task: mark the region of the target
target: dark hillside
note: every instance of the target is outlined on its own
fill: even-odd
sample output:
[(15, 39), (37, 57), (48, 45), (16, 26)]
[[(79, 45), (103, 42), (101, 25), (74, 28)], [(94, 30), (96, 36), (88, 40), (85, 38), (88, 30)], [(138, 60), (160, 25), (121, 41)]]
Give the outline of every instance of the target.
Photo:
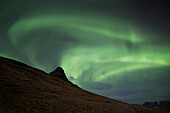
[(141, 106), (128, 104), (111, 99), (91, 93), (86, 91), (71, 83), (65, 76), (64, 71), (56, 69), (54, 73), (48, 74), (40, 70), (31, 67), (22, 63), (12, 60), (0, 57), (0, 113), (80, 113), (78, 112), (87, 113), (164, 113), (169, 112), (165, 110), (153, 109)]

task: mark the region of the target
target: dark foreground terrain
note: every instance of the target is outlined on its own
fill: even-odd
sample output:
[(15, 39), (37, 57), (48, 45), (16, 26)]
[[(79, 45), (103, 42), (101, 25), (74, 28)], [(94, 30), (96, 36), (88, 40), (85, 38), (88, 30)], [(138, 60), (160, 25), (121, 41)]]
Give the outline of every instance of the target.
[(170, 113), (170, 111), (163, 109), (157, 109), (151, 108), (135, 105), (128, 104), (111, 99), (91, 93), (84, 90), (80, 88), (68, 81), (64, 74), (64, 72), (60, 69), (58, 69), (53, 72), (49, 74), (37, 69), (28, 66), (22, 63), (12, 60), (0, 57), (0, 113)]

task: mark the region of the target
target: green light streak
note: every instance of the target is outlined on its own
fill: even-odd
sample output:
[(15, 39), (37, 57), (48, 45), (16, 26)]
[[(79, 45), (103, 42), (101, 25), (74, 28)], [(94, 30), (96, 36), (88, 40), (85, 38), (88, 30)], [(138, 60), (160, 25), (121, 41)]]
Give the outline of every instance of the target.
[[(42, 17), (37, 17), (22, 19), (17, 22), (10, 28), (9, 33), (11, 40), (15, 45), (19, 39), (26, 33), (32, 32), (33, 31), (37, 29), (47, 28), (49, 27), (53, 27), (57, 30), (62, 28), (66, 31), (69, 32), (70, 30), (72, 35), (73, 34), (75, 38), (83, 40), (87, 40), (89, 39), (80, 38), (82, 34), (87, 34), (92, 36), (96, 39), (100, 38), (102, 39), (107, 37), (108, 38), (114, 39), (114, 38), (131, 42), (135, 43), (137, 42), (141, 42), (142, 40), (137, 35), (137, 34), (132, 33), (132, 29), (126, 25), (122, 25), (120, 21), (115, 21), (115, 23), (111, 22), (115, 20), (113, 20), (110, 22), (109, 23), (106, 19), (104, 23), (103, 20), (98, 19), (94, 18), (81, 17), (69, 16), (40, 16)], [(96, 21), (97, 19), (97, 23)], [(120, 26), (119, 24), (120, 22)]]

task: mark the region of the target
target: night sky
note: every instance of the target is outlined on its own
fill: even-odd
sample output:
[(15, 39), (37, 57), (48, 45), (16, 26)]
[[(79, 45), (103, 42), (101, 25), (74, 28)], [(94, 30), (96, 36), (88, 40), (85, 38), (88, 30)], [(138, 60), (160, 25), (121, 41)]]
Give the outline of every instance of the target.
[(167, 0), (0, 0), (0, 56), (14, 59), (49, 73), (59, 66), (63, 67), (69, 80), (86, 90), (108, 97), (126, 102), (140, 104), (146, 101), (170, 100), (170, 6)]

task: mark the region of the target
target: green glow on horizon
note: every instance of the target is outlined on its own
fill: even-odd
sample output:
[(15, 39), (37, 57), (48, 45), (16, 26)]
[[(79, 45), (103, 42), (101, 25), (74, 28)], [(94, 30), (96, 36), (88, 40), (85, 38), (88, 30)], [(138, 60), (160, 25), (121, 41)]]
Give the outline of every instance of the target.
[[(93, 68), (91, 69), (96, 68), (93, 70), (96, 70), (95, 73), (92, 73), (86, 76), (86, 81), (91, 81), (89, 80), (100, 82), (104, 80), (102, 79), (106, 79), (111, 76), (116, 76), (129, 73), (130, 72), (132, 72), (136, 70), (141, 70), (158, 67), (163, 67), (170, 66), (170, 54), (166, 52), (162, 53), (161, 51), (157, 51), (157, 53), (153, 54), (153, 52), (147, 50), (138, 52), (134, 51), (133, 51), (130, 56), (129, 53), (121, 47), (117, 48), (113, 46), (108, 46), (110, 47), (104, 46), (106, 47), (97, 47), (99, 48), (93, 47), (85, 47), (73, 48), (65, 52), (65, 56), (63, 56), (62, 62), (61, 66), (65, 68), (68, 76), (71, 72), (71, 76), (75, 78), (73, 79), (77, 79), (81, 78), (83, 72), (87, 70)], [(121, 55), (117, 55), (117, 51), (121, 51)], [(102, 74), (102, 71), (106, 71), (105, 74)], [(145, 54), (142, 53), (144, 52)]]

